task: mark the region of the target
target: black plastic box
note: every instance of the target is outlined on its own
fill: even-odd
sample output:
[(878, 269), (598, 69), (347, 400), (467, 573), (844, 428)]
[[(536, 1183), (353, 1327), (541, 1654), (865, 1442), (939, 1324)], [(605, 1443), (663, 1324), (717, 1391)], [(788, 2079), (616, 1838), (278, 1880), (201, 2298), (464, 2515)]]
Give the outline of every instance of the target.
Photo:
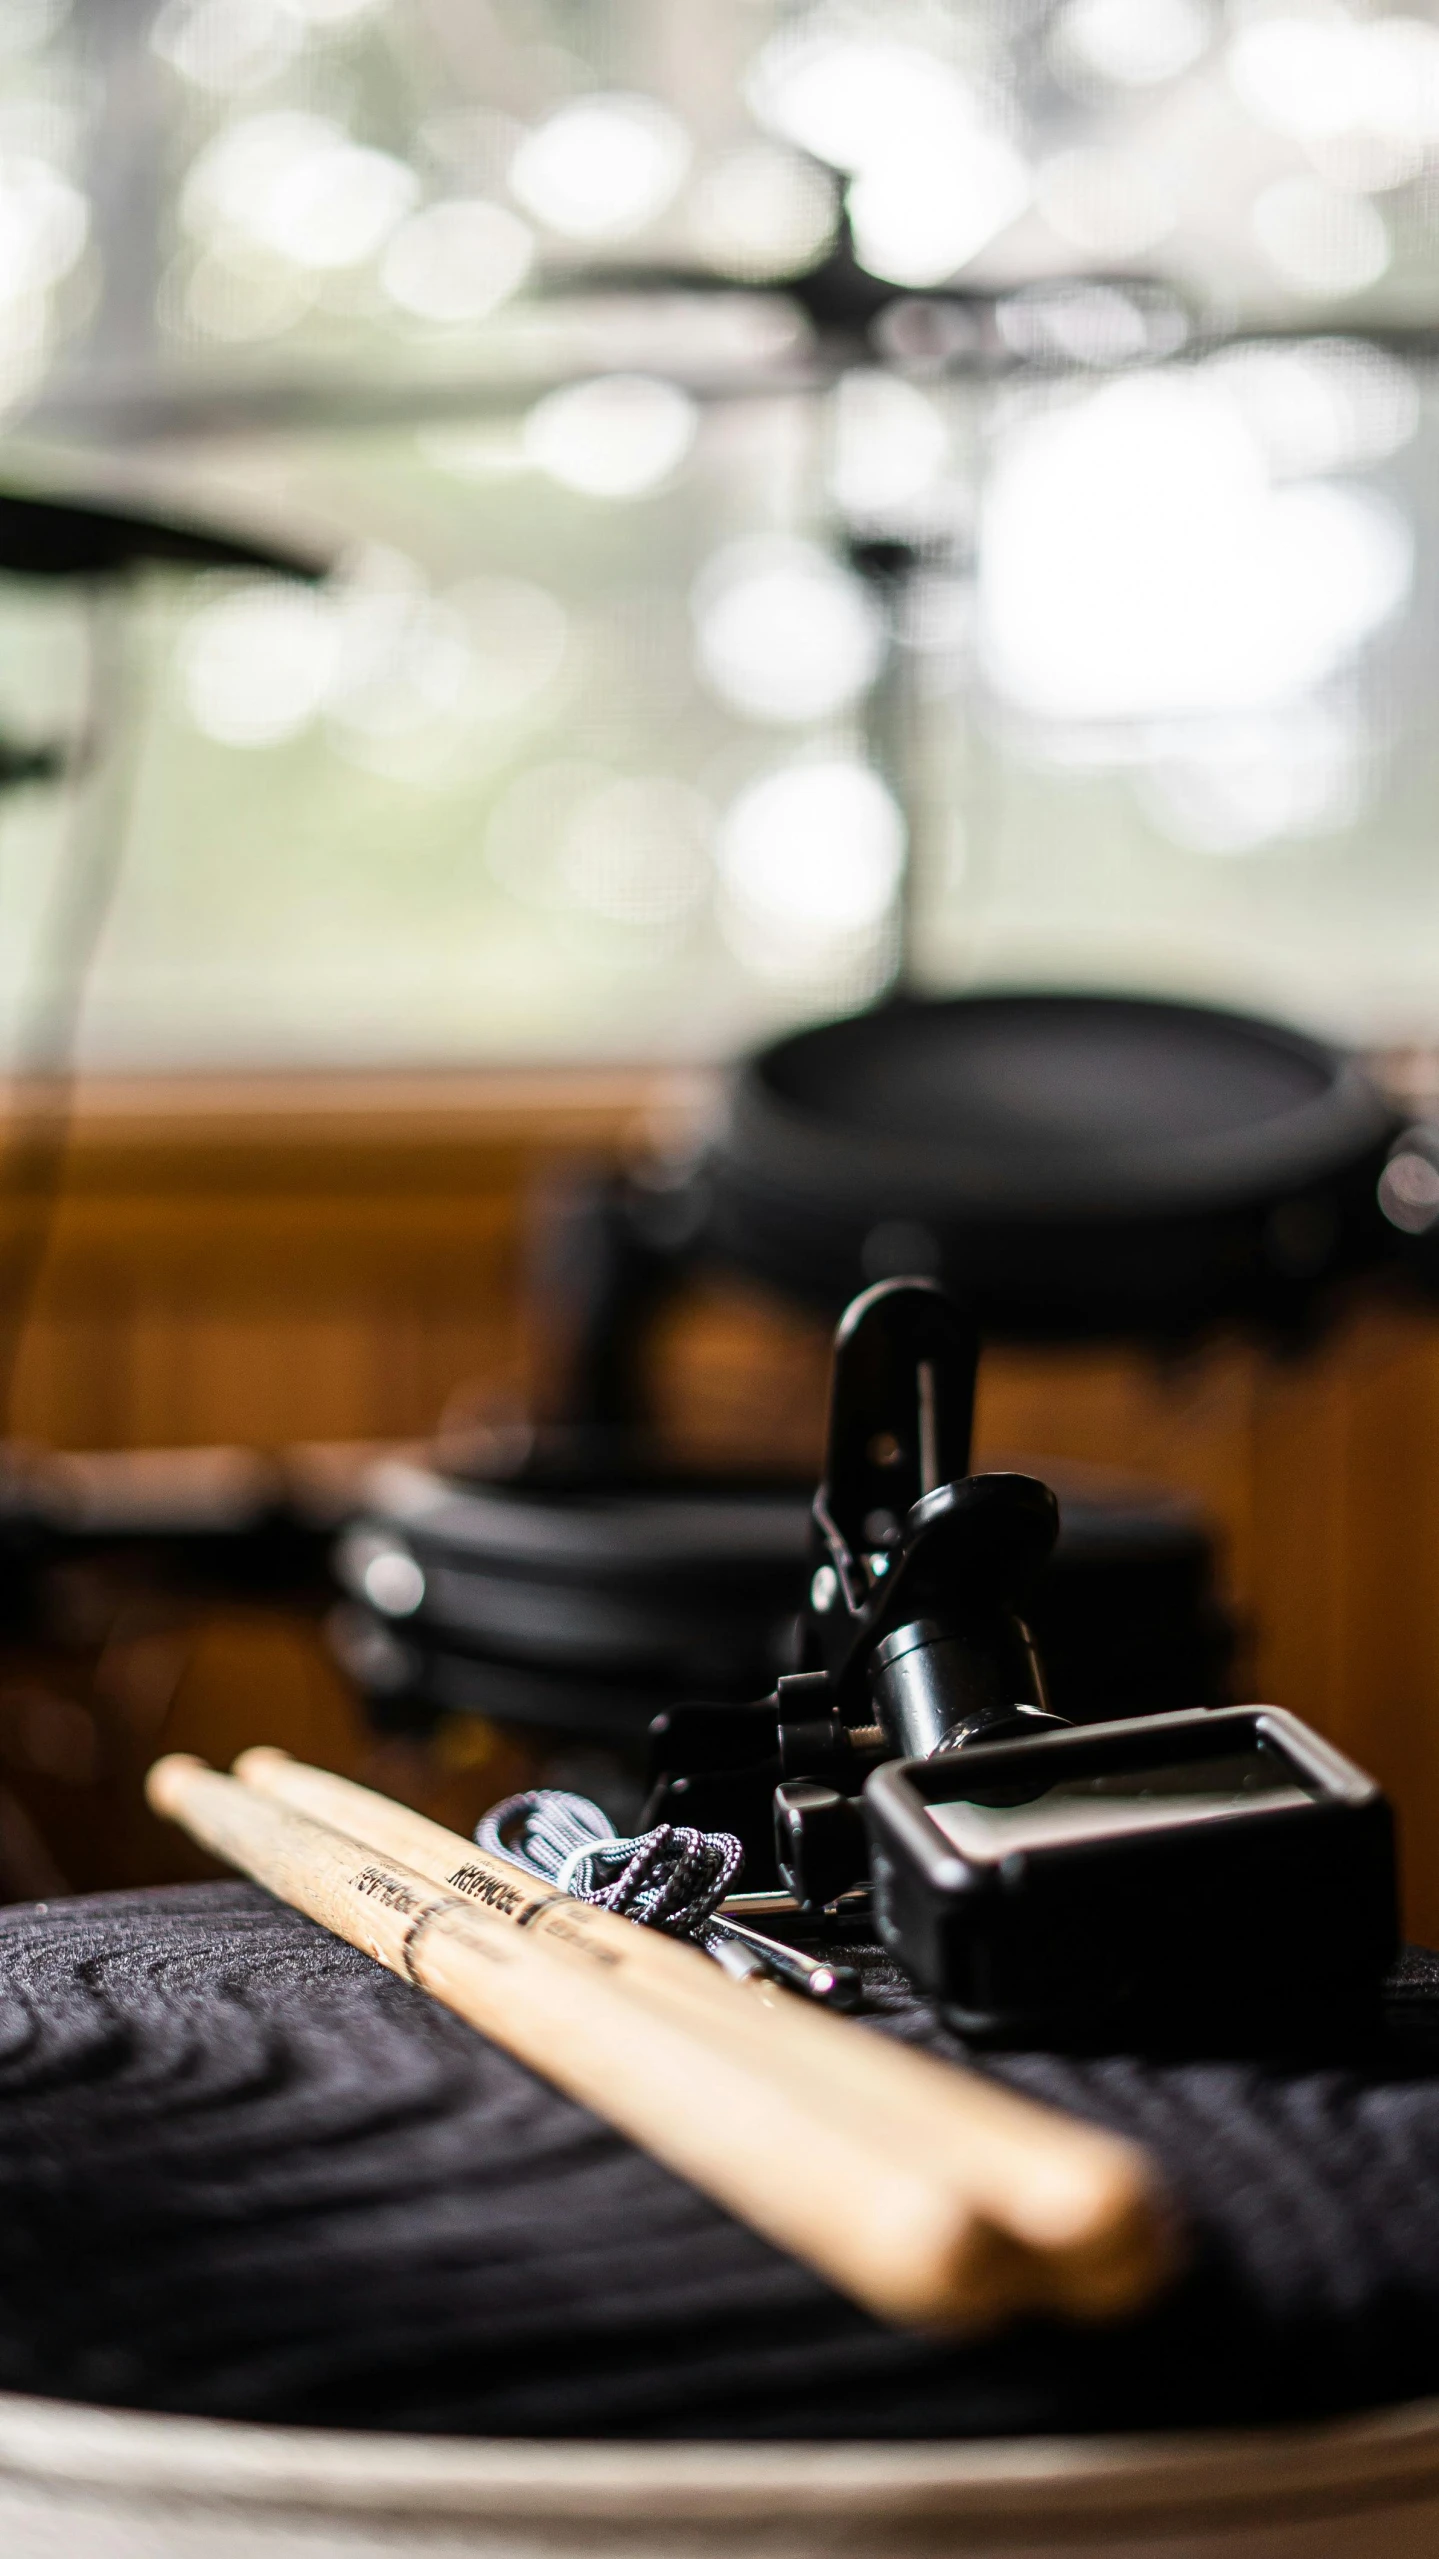
[(885, 1765), (870, 1775), (864, 1794), (877, 1931), (890, 1954), (963, 2034), (1016, 2044), (1267, 2051), (1352, 2033), (1375, 2013), (1380, 1982), (1397, 1949), (1395, 1861), (1391, 1810), (1377, 1785), (1292, 1715), (1269, 1707), (1240, 1707), (1097, 1724)]

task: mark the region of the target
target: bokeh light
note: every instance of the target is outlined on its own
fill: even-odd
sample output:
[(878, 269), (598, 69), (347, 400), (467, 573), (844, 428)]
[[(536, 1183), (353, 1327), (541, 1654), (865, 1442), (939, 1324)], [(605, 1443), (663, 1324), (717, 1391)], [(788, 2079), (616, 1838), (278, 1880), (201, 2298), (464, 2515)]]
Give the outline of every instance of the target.
[(656, 98), (611, 92), (580, 97), (561, 106), (521, 140), (510, 167), (510, 184), (519, 203), (547, 228), (574, 239), (599, 241), (625, 238), (643, 229), (675, 198), (692, 156), (689, 137), (679, 119)]
[(760, 141), (724, 155), (703, 172), (691, 192), (687, 225), (696, 249), (721, 270), (742, 280), (761, 281), (806, 270), (821, 256), (834, 237), (838, 209), (834, 186), (813, 163), (795, 152)]
[(1361, 196), (1348, 195), (1315, 177), (1296, 176), (1275, 181), (1256, 198), (1252, 219), (1256, 242), (1276, 274), (1296, 293), (1323, 299), (1346, 298), (1379, 281), (1391, 262), (1391, 242), (1381, 213)]
[(979, 630), (982, 661), (995, 688), (1036, 716), (1057, 720), (1122, 721), (1251, 709), (1292, 698), (1327, 677), (1398, 609), (1412, 576), (1412, 537), (1397, 512), (1370, 491), (1323, 481), (1271, 484), (1261, 452), (1221, 380), (1147, 375), (1114, 382), (1012, 431), (995, 461), (981, 514)]
[[(1439, 1221), (1439, 1164), (1418, 1145), (1412, 1143), (1402, 1146), (1389, 1160), (1378, 1183), (1378, 1200), (1384, 1216), (1403, 1233), (1418, 1235), (1429, 1232)], [(1411, 1132), (1422, 1137), (1429, 1132)]]
[(800, 30), (775, 37), (758, 57), (748, 84), (753, 112), (772, 130), (852, 176), (847, 203), (858, 259), (872, 274), (900, 284), (920, 287), (946, 280), (1023, 211), (1031, 193), (1028, 166), (1011, 141), (989, 121), (981, 93), (957, 66), (926, 46), (802, 23)]
[(220, 95), (241, 95), (265, 87), (295, 60), (306, 37), (300, 15), (281, 0), (166, 0), (152, 26), (150, 44), (163, 61), (197, 88)]
[(356, 266), (376, 254), (414, 203), (419, 182), (412, 168), (392, 155), (358, 144), (332, 119), (300, 109), (276, 109), (226, 125), (195, 161), (182, 194), (182, 214), (190, 228), (205, 238), (235, 234), (300, 267), (321, 271)]
[(747, 82), (748, 101), (761, 123), (835, 168), (854, 172), (911, 153), (943, 153), (979, 123), (979, 102), (974, 86), (957, 67), (927, 47), (887, 36), (846, 31), (842, 26), (805, 22), (776, 36), (758, 53)]
[(941, 283), (964, 267), (1026, 208), (1031, 192), (1030, 172), (1023, 158), (1003, 136), (975, 131), (954, 148), (889, 155), (864, 167), (851, 184), (848, 201), (856, 253), (866, 270), (888, 281), (916, 287)]
[(849, 758), (811, 760), (764, 775), (743, 788), (725, 812), (717, 836), (717, 860), (724, 893), (726, 934), (753, 967), (780, 974), (808, 967), (837, 943), (873, 932), (888, 916), (901, 879), (905, 846), (904, 821), (888, 789), (873, 770)]
[(36, 158), (0, 153), (0, 303), (10, 304), (46, 293), (74, 269), (84, 252), (89, 230), (89, 212), (85, 196), (52, 166)]
[(373, 542), (360, 548), (325, 588), (312, 592), (263, 583), (230, 585), (198, 605), (183, 628), (178, 659), (189, 717), (203, 734), (228, 747), (262, 750), (299, 736), (323, 715), (346, 752), (410, 738), (457, 713), (467, 721), (512, 721), (548, 690), (564, 661), (567, 619), (551, 597), (523, 580), (462, 581), (449, 595), (435, 595), (418, 564), (406, 554)]
[(1202, 0), (1068, 0), (1057, 15), (1050, 33), (1050, 56), (1062, 75), (1076, 70), (1123, 88), (1142, 89), (1173, 79), (1201, 58), (1212, 38), (1212, 19)]
[(857, 369), (844, 376), (834, 395), (829, 486), (843, 513), (860, 522), (906, 520), (917, 502), (931, 495), (943, 477), (949, 451), (948, 429), (935, 399), (919, 387), (879, 370)]
[(800, 541), (759, 538), (726, 546), (711, 559), (696, 586), (693, 601), (697, 665), (707, 685), (721, 701), (749, 718), (779, 724), (808, 723), (833, 716), (854, 701), (875, 678), (886, 646), (883, 619), (862, 583), (817, 547)]
[(1416, 16), (1378, 16), (1362, 22), (1335, 11), (1327, 14), (1276, 13), (1240, 27), (1229, 50), (1229, 75), (1246, 108), (1264, 124), (1309, 146), (1326, 175), (1359, 188), (1388, 189), (1417, 174), (1439, 142), (1439, 28)]
[(325, 597), (269, 584), (244, 587), (200, 606), (188, 620), (180, 644), (180, 673), (186, 704), (195, 726), (206, 736), (225, 746), (254, 749), (273, 746), (299, 735), (319, 713), (334, 678), (339, 649), (333, 609)]
[(506, 208), (478, 199), (434, 202), (404, 220), (390, 239), (381, 264), (381, 283), (392, 300), (408, 313), (442, 326), (483, 320), (523, 284), (533, 261), (533, 238), (527, 226)]
[(694, 442), (699, 417), (694, 404), (678, 387), (643, 375), (613, 375), (552, 392), (536, 405), (526, 421), (523, 440), (526, 457), (561, 485), (585, 496), (631, 500), (648, 494), (673, 476)]

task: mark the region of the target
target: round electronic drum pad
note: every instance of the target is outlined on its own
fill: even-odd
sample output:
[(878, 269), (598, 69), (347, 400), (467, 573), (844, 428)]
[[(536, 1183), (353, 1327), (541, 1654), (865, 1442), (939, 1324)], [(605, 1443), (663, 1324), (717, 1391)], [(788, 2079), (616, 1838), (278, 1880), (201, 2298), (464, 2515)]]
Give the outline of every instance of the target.
[(784, 1669), (807, 1576), (810, 1492), (738, 1481), (725, 1485), (654, 1477), (551, 1472), (539, 1483), (455, 1477), (408, 1459), (377, 1465), (368, 1482), (366, 1512), (340, 1539), (335, 1566), (350, 1597), (350, 1614), (332, 1630), (347, 1667), (375, 1701), (414, 1695), (444, 1709), (620, 1740), (641, 1740), (652, 1718), (683, 1694), (740, 1701), (764, 1694)]
[(1351, 1057), (1278, 1025), (1197, 1006), (1110, 996), (1020, 993), (931, 1001), (907, 999), (785, 1038), (746, 1063), (733, 1088), (727, 1125), (709, 1160), (711, 1240), (732, 1259), (788, 1292), (834, 1307), (871, 1279), (911, 1273), (933, 1274), (966, 1299), (987, 1331), (1040, 1337), (1182, 1335), (1216, 1319), (1249, 1317), (1283, 1326), (1305, 1321), (1321, 1291), (1393, 1250), (1375, 1190), (1398, 1121)]

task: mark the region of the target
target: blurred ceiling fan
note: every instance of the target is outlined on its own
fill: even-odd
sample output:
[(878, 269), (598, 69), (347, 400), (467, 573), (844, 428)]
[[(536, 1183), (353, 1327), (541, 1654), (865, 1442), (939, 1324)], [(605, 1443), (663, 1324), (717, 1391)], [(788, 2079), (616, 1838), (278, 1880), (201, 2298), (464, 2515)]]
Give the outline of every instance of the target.
[[(1166, 353), (1195, 336), (1197, 322), (1170, 286), (1141, 273), (1099, 272), (1016, 287), (983, 288), (957, 281), (915, 289), (873, 275), (859, 262), (846, 212), (839, 204), (829, 246), (817, 261), (753, 281), (712, 265), (676, 260), (549, 260), (524, 291), (485, 324), (483, 369), (427, 376), (419, 364), (399, 380), (344, 373), (175, 381), (153, 373), (56, 386), (30, 412), (33, 425), (141, 442), (157, 436), (329, 424), (396, 425), (508, 416), (564, 384), (615, 371), (654, 372), (699, 402), (820, 393), (855, 367), (888, 366), (920, 379), (1001, 373), (1045, 357), (1043, 312), (1105, 295), (1128, 314), (1123, 353)], [(1065, 361), (1061, 332), (1048, 352), (1050, 362)]]

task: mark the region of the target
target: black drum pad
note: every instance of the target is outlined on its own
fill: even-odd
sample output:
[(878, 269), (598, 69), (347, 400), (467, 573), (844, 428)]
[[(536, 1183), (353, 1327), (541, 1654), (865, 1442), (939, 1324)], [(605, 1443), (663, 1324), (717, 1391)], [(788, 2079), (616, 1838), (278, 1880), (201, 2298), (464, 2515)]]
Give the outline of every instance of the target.
[[(1439, 2390), (1439, 1958), (1411, 1955), (1391, 1989), (1387, 2045), (1364, 2070), (1017, 2056), (995, 2065), (1012, 2084), (1146, 2140), (1168, 2175), (1192, 2233), (1190, 2270), (1162, 2306), (1139, 2321), (1098, 2330), (1032, 2323), (957, 2349), (885, 2330), (424, 1996), (253, 1887), (228, 1882), (19, 1907), (0, 1914), (0, 2386), (124, 2406), (228, 2418), (487, 2435), (897, 2439), (1230, 2423), (1353, 2408)], [(956, 2053), (936, 2020), (876, 1967), (871, 2028)]]
[(997, 992), (955, 999), (898, 999), (874, 1011), (793, 1033), (750, 1058), (739, 1073), (709, 1167), (710, 1242), (756, 1276), (819, 1305), (842, 1305), (866, 1281), (918, 1271), (938, 1276), (973, 1307), (987, 1332), (1055, 1338), (1180, 1335), (1226, 1317), (1297, 1323), (1320, 1290), (1387, 1257), (1392, 1245), (1374, 1190), (1397, 1120), (1351, 1057), (1280, 1025), (1205, 1007), (1118, 996)]

